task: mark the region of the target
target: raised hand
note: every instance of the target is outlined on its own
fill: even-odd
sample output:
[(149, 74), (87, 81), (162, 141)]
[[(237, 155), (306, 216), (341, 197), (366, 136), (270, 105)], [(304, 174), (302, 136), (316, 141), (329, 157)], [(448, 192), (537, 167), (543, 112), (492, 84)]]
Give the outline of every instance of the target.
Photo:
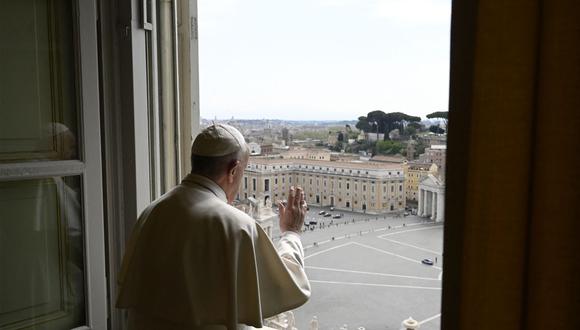
[(278, 203), (278, 207), (280, 219), (280, 228), (281, 232), (292, 231), (300, 234), (307, 211), (307, 205), (304, 199), (304, 193), (303, 188), (291, 186), (288, 195), (288, 202), (285, 204), (279, 201)]

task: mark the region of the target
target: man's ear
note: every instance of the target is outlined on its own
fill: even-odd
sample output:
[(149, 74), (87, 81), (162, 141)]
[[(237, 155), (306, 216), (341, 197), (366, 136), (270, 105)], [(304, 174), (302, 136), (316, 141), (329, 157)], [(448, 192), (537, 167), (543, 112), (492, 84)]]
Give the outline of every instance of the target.
[(228, 168), (228, 183), (233, 183), (235, 179), (235, 176), (240, 169), (240, 164), (242, 163), (238, 160), (236, 160), (231, 162), (229, 167)]

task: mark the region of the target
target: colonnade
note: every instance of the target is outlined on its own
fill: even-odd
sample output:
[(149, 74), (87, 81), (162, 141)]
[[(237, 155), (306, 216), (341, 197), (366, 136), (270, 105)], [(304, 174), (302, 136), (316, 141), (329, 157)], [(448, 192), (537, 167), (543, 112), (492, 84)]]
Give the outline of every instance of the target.
[(429, 187), (420, 187), (418, 197), (418, 209), (417, 214), (422, 217), (427, 217), (438, 222), (443, 221), (444, 213), (444, 192), (440, 189), (436, 189), (430, 190)]

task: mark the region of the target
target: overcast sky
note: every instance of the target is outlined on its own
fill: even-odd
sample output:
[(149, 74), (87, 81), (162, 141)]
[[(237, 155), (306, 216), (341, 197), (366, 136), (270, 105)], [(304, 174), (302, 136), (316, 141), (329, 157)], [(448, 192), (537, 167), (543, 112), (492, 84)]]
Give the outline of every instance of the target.
[(203, 118), (287, 119), (300, 120), (352, 120), (373, 110), (398, 111), (422, 117), (433, 111), (447, 111), (448, 105), (450, 15), (451, 0), (198, 0), (201, 112)]

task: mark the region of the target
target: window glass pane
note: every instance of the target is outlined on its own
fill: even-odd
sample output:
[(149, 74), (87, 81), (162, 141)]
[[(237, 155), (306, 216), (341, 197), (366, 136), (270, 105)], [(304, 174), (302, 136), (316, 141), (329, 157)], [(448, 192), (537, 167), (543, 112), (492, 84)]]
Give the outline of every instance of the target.
[(72, 5), (70, 1), (60, 0), (50, 1), (20, 0), (0, 1), (0, 78), (0, 145), (0, 161), (17, 161), (78, 159), (78, 143), (77, 106), (73, 36)]
[(0, 329), (15, 328), (68, 329), (85, 325), (85, 269), (82, 206), (80, 177), (56, 177), (43, 179), (8, 182), (0, 182), (0, 288)]

